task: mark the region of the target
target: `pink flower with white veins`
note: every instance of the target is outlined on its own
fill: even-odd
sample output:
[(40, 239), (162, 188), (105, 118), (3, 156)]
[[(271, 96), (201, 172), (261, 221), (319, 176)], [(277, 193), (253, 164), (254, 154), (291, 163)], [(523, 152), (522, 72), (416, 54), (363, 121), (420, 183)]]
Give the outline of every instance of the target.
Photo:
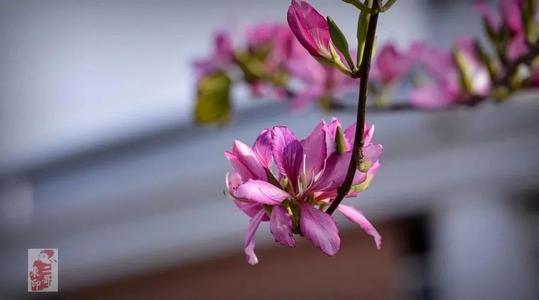
[[(252, 148), (239, 141), (235, 141), (233, 149), (224, 153), (234, 170), (226, 176), (227, 189), (237, 206), (251, 218), (244, 245), (247, 261), (251, 264), (256, 264), (258, 260), (254, 252), (254, 235), (260, 223), (269, 220), (271, 232), (276, 242), (293, 248), (296, 243), (294, 234), (302, 234), (327, 255), (335, 255), (341, 246), (336, 223), (330, 215), (326, 214), (323, 210), (335, 197), (338, 189), (344, 180), (350, 160), (356, 125), (352, 125), (343, 132), (337, 119), (333, 119), (331, 123), (320, 122), (307, 138), (299, 140), (291, 130), (284, 126), (277, 126), (262, 131)], [(353, 188), (347, 196), (355, 196), (360, 191), (366, 188), (379, 166), (379, 159), (383, 151), (382, 146), (372, 142), (372, 138), (374, 127), (364, 129), (363, 163), (361, 170), (357, 170), (353, 182)], [(350, 206), (340, 204), (338, 210), (373, 237), (379, 249), (382, 239), (376, 230), (360, 211)]]

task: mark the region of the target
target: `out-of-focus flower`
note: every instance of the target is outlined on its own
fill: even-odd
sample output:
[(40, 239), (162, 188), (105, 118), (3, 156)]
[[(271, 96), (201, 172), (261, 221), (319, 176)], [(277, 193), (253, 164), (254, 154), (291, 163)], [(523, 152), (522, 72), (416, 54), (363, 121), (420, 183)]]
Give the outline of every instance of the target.
[(209, 58), (201, 59), (194, 61), (193, 65), (198, 76), (203, 77), (209, 74), (219, 71), (223, 71), (230, 66), (233, 61), (233, 49), (231, 39), (229, 33), (224, 31), (216, 33), (214, 39), (213, 52)]
[(523, 25), (521, 19), (521, 14), (522, 0), (501, 0), (499, 3), (499, 9), (503, 18), (503, 22), (508, 29), (516, 35), (522, 34), (523, 30)]
[(511, 62), (513, 62), (529, 51), (529, 48), (526, 42), (525, 36), (523, 34), (516, 36), (511, 40), (507, 46), (506, 53), (507, 59)]
[(333, 60), (333, 56), (332, 51), (335, 51), (331, 39), (328, 25), (326, 19), (313, 7), (306, 1), (301, 0), (292, 0), (288, 10), (287, 17), (288, 23), (293, 33), (306, 50), (315, 58), (329, 60), (329, 61)]
[(406, 53), (401, 52), (391, 43), (386, 43), (379, 52), (373, 63), (370, 76), (375, 81), (379, 81), (384, 85), (390, 85), (399, 80), (409, 72), (413, 62), (409, 55)]
[(513, 62), (529, 50), (526, 41), (522, 17), (522, 9), (523, 5), (522, 0), (500, 0), (498, 9), (500, 13), (497, 15), (493, 8), (486, 4), (484, 0), (478, 0), (474, 3), (476, 8), (486, 21), (487, 24), (496, 36), (494, 38), (499, 47), (505, 49), (505, 55), (508, 61)]
[(246, 32), (246, 47), (236, 52), (236, 62), (244, 74), (244, 78), (250, 89), (252, 95), (256, 97), (265, 96), (274, 97), (278, 99), (283, 99), (286, 95), (286, 91), (285, 87), (288, 82), (289, 77), (286, 70), (286, 63), (298, 54), (296, 49), (301, 48), (303, 55), (309, 55), (301, 47), (286, 24), (264, 23), (248, 28)]
[(433, 48), (422, 42), (415, 42), (410, 48), (410, 56), (431, 78), (431, 82), (416, 87), (410, 94), (410, 100), (413, 105), (418, 107), (432, 109), (442, 108), (450, 106), (456, 103), (460, 88), (458, 80), (458, 75), (449, 53)]
[[(330, 103), (335, 99), (343, 96), (348, 93), (355, 91), (357, 88), (357, 80), (347, 76), (335, 68), (320, 63), (307, 54), (303, 47), (299, 53), (291, 59), (287, 61), (286, 66), (290, 77), (300, 81), (301, 85), (297, 90), (292, 102), (292, 109), (298, 110), (309, 104), (319, 101), (323, 104)], [(303, 51), (303, 55), (299, 54)]]
[(410, 51), (411, 57), (432, 77), (432, 81), (427, 84), (419, 86), (412, 91), (410, 97), (412, 104), (423, 108), (442, 108), (457, 104), (459, 100), (460, 102), (464, 103), (475, 96), (485, 96), (490, 92), (491, 84), (491, 80), (487, 69), (480, 61), (475, 52), (472, 41), (468, 39), (460, 39), (457, 43), (455, 49), (455, 55), (432, 48), (421, 42), (413, 44)]
[(474, 5), (476, 9), (483, 17), (490, 28), (497, 34), (504, 26), (515, 34), (520, 34), (523, 30), (521, 19), (521, 14), (522, 0), (500, 0), (498, 9), (500, 13), (499, 15), (483, 0), (476, 0)]
[[(334, 198), (347, 173), (356, 126), (352, 125), (343, 132), (338, 119), (333, 119), (331, 123), (320, 122), (307, 138), (299, 140), (291, 130), (284, 126), (277, 126), (262, 131), (252, 148), (239, 141), (235, 141), (232, 151), (224, 152), (234, 171), (226, 175), (226, 187), (238, 207), (251, 218), (245, 239), (244, 250), (249, 264), (256, 264), (258, 260), (254, 252), (255, 243), (254, 236), (259, 224), (264, 221), (269, 221), (271, 232), (276, 242), (293, 248), (296, 242), (293, 234), (302, 234), (327, 255), (335, 255), (340, 247), (340, 239), (335, 221), (323, 210)], [(373, 127), (365, 128), (363, 155), (361, 171), (357, 169), (353, 182), (353, 187), (348, 196), (353, 196), (367, 187), (379, 166), (379, 159), (383, 151), (382, 146), (372, 142)], [(379, 249), (382, 239), (376, 230), (360, 211), (352, 207), (341, 204), (337, 209), (373, 237)]]

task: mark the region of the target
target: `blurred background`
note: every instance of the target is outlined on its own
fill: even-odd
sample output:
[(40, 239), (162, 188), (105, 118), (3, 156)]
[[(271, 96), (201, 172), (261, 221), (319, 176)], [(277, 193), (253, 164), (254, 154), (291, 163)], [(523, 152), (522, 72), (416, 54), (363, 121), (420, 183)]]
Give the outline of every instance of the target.
[[(308, 243), (302, 243), (294, 250), (274, 245), (265, 223), (257, 235), (258, 266), (252, 267), (245, 263), (242, 246), (248, 220), (223, 193), (224, 175), (230, 168), (223, 155), (235, 138), (251, 144), (261, 129), (277, 124), (288, 124), (299, 136), (305, 136), (321, 118), (331, 118), (314, 108), (293, 115), (283, 103), (250, 100), (240, 89), (233, 122), (225, 128), (200, 128), (191, 123), (196, 80), (190, 63), (196, 58), (209, 54), (214, 30), (231, 27), (240, 37), (247, 26), (264, 21), (284, 22), (289, 1), (84, 0), (0, 0), (0, 209), (0, 300), (34, 297), (27, 292), (27, 248), (59, 248), (59, 292), (51, 297), (78, 299), (248, 299), (282, 299), (306, 296), (317, 299), (539, 299), (539, 185), (539, 106), (537, 94), (518, 95), (518, 100), (499, 106), (488, 104), (472, 109), (438, 113), (403, 112), (368, 114), (369, 122), (376, 124), (375, 140), (384, 145), (383, 165), (368, 191), (349, 202), (362, 209), (385, 238), (381, 252), (363, 232), (337, 216), (343, 237), (342, 250), (336, 257), (327, 257)], [(392, 40), (402, 47), (419, 38), (439, 47), (449, 47), (454, 39), (463, 35), (480, 36), (481, 24), (469, 1), (401, 0), (381, 18), (378, 41)], [(356, 11), (339, 1), (310, 1), (324, 14), (331, 15), (350, 37), (354, 35)], [(346, 124), (353, 122), (353, 112), (336, 114)]]

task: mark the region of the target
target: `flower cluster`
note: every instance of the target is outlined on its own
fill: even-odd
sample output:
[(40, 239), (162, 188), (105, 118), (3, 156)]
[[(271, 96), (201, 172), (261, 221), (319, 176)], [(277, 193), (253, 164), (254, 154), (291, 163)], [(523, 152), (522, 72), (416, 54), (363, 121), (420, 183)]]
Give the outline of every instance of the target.
[[(229, 119), (222, 116), (230, 114), (229, 110), (231, 98), (230, 84), (237, 82), (245, 82), (249, 88), (253, 97), (271, 97), (279, 100), (288, 99), (293, 109), (298, 110), (313, 102), (320, 101), (326, 109), (331, 100), (351, 93), (358, 82), (332, 67), (332, 64), (338, 64), (342, 69), (346, 69), (341, 60), (342, 53), (334, 47), (329, 38), (329, 30), (325, 19), (306, 1), (293, 0), (288, 13), (289, 24), (297, 24), (309, 33), (304, 40), (298, 40), (289, 26), (285, 24), (260, 24), (246, 30), (243, 43), (234, 42), (230, 33), (222, 31), (215, 34), (213, 50), (209, 57), (196, 60), (193, 65), (197, 75), (197, 91), (196, 120), (200, 123), (213, 123)], [(213, 77), (225, 77), (230, 79), (225, 87), (206, 83)], [(204, 114), (203, 119), (197, 116)]]
[[(532, 57), (527, 61), (518, 61), (538, 47), (539, 31), (539, 11), (534, 1), (512, 0), (499, 0), (499, 15), (482, 0), (478, 0), (474, 4), (483, 17), (485, 29), (489, 42), (496, 53), (491, 56), (479, 43), (467, 38), (459, 38), (451, 51), (443, 51), (432, 47), (423, 42), (414, 42), (408, 51), (400, 51), (390, 44), (384, 46), (375, 60), (373, 72), (374, 85), (378, 87), (375, 91), (385, 91), (411, 74), (422, 77), (423, 82), (415, 86), (410, 93), (409, 100), (414, 107), (436, 109), (462, 104), (473, 105), (490, 97), (499, 100), (504, 100), (514, 91), (526, 87), (531, 88), (539, 86), (539, 65), (534, 61), (538, 57)], [(513, 74), (515, 65), (522, 67), (521, 71)], [(381, 96), (387, 97), (387, 93), (380, 93)]]
[[(380, 46), (371, 68), (369, 89), (377, 103), (389, 104), (390, 93), (397, 85), (400, 91), (409, 89), (408, 95), (409, 103), (416, 108), (440, 109), (458, 105), (473, 105), (490, 98), (497, 100), (505, 100), (515, 91), (525, 88), (539, 87), (539, 65), (537, 57), (530, 57), (526, 62), (521, 59), (539, 48), (539, 11), (535, 1), (513, 0), (500, 0), (498, 13), (482, 0), (477, 0), (474, 5), (483, 18), (486, 35), (493, 51), (487, 51), (477, 42), (469, 38), (458, 39), (451, 50), (436, 49), (423, 42), (414, 42), (406, 50), (402, 50), (390, 42)], [(199, 89), (197, 107), (208, 107), (200, 100), (210, 98), (214, 121), (222, 120), (216, 112), (230, 113), (227, 109), (230, 105), (230, 88), (217, 89), (212, 85), (204, 85), (205, 79), (216, 74), (224, 74), (231, 78), (230, 82), (246, 82), (255, 96), (267, 96), (281, 100), (290, 100), (291, 108), (298, 110), (313, 102), (319, 103), (325, 109), (337, 107), (356, 89), (358, 72), (360, 62), (351, 58), (359, 51), (348, 49), (346, 43), (339, 45), (333, 41), (331, 20), (325, 18), (305, 0), (292, 0), (287, 13), (288, 26), (283, 24), (262, 24), (247, 30), (244, 44), (235, 46), (228, 33), (222, 32), (216, 35), (213, 54), (209, 58), (197, 61), (195, 65), (199, 78)], [(405, 84), (413, 80), (413, 86)], [(212, 97), (202, 97), (208, 93)]]
[[(234, 170), (226, 175), (226, 186), (236, 205), (251, 218), (245, 238), (244, 250), (249, 264), (256, 264), (258, 260), (254, 252), (255, 243), (254, 236), (261, 222), (269, 221), (271, 232), (276, 242), (293, 248), (296, 244), (295, 235), (302, 235), (328, 255), (336, 255), (340, 246), (340, 240), (335, 220), (323, 210), (331, 204), (344, 180), (351, 157), (356, 127), (354, 123), (343, 131), (340, 122), (335, 118), (328, 124), (322, 120), (305, 139), (298, 139), (292, 131), (285, 126), (277, 126), (262, 131), (252, 147), (235, 140), (232, 150), (224, 153)], [(347, 196), (355, 196), (368, 186), (380, 165), (379, 159), (383, 151), (382, 145), (371, 142), (375, 126), (365, 127), (364, 136), (363, 157), (353, 179), (353, 187)], [(347, 218), (358, 225), (375, 239), (377, 248), (381, 246), (381, 238), (377, 231), (360, 211), (350, 206), (340, 204), (337, 209)]]

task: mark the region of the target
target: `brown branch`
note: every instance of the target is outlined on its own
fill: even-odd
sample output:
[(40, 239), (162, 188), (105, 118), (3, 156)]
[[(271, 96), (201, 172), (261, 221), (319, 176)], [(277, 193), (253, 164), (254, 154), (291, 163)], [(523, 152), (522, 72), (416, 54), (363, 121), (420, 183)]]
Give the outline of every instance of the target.
[[(362, 158), (362, 151), (364, 140), (364, 129), (366, 109), (368, 83), (370, 67), (376, 33), (376, 29), (378, 20), (378, 13), (375, 13), (370, 16), (365, 43), (365, 50), (363, 54), (362, 63), (360, 67), (360, 77), (359, 88), (358, 105), (356, 119), (356, 129), (353, 147), (352, 154), (345, 179), (343, 183), (338, 190), (338, 194), (326, 211), (330, 215), (332, 214), (349, 191), (352, 185), (358, 163)], [(376, 12), (379, 8), (379, 4), (378, 1), (373, 1), (372, 9)]]

